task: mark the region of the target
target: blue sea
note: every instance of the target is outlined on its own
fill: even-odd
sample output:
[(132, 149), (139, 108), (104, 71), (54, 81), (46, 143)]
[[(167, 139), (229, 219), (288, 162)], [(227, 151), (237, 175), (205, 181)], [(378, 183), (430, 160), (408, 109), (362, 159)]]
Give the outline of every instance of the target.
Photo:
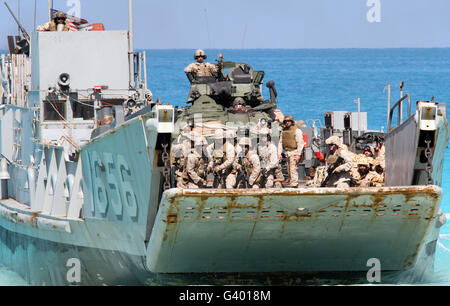
[[(266, 74), (265, 81), (274, 80), (277, 86), (279, 107), (285, 114), (292, 114), (297, 120), (318, 119), (323, 123), (324, 112), (337, 110), (353, 112), (357, 111), (356, 98), (361, 97), (361, 111), (368, 112), (368, 128), (372, 130), (387, 129), (387, 85), (392, 84), (392, 103), (400, 98), (399, 84), (402, 80), (405, 84), (405, 92), (410, 94), (413, 102), (420, 100), (430, 100), (434, 96), (436, 101), (450, 103), (450, 49), (333, 49), (293, 50), (260, 49), (256, 50), (206, 50), (209, 62), (213, 62), (221, 52), (226, 60), (249, 63), (255, 70), (264, 70)], [(146, 50), (149, 87), (155, 97), (161, 97), (162, 102), (184, 107), (190, 85), (182, 69), (193, 61), (194, 50)], [(450, 284), (450, 221), (442, 228), (436, 256), (436, 278), (432, 284)], [(444, 167), (443, 189), (445, 195), (441, 205), (450, 218), (450, 149), (447, 149)], [(12, 272), (0, 266), (0, 285), (22, 285), (26, 283)], [(267, 99), (270, 95), (265, 87), (264, 94)]]

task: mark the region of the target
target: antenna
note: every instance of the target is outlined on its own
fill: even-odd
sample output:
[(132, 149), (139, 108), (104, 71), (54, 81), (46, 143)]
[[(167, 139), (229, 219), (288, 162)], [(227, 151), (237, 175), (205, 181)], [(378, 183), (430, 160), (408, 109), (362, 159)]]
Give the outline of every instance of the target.
[(34, 24), (33, 31), (37, 30), (36, 29), (36, 25), (37, 11), (37, 0), (35, 0), (34, 13)]
[(130, 88), (134, 88), (135, 86), (135, 75), (134, 70), (135, 72), (134, 59), (134, 50), (133, 23), (133, 2), (132, 0), (128, 0), (129, 2), (129, 56), (130, 84)]
[(53, 6), (53, 2), (52, 0), (48, 0), (48, 9), (49, 17), (49, 21), (50, 23), (52, 21), (52, 17), (51, 19), (52, 15), (51, 13)]
[[(20, 0), (17, 0), (18, 4), (18, 18), (20, 24)], [(19, 37), (21, 34), (21, 30), (19, 25), (18, 27), (18, 31), (19, 35), (18, 33)]]

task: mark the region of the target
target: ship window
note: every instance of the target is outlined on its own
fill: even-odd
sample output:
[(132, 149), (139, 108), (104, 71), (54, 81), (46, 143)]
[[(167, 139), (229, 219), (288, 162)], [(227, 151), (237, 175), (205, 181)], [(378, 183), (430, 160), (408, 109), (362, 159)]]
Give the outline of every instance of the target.
[(47, 121), (64, 121), (66, 117), (65, 101), (61, 102), (62, 101), (44, 101), (44, 120)]
[(76, 118), (81, 118), (84, 120), (91, 120), (95, 117), (94, 113), (94, 109), (93, 107), (94, 101), (90, 100), (85, 100), (87, 101), (78, 101), (82, 103), (79, 103), (72, 101), (71, 106), (72, 104), (73, 117)]

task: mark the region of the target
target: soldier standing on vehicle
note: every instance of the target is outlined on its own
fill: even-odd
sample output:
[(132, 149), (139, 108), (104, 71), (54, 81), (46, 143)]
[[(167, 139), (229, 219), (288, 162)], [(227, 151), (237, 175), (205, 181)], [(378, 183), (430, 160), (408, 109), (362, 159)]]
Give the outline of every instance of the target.
[(50, 31), (70, 31), (70, 25), (67, 21), (66, 15), (62, 12), (60, 11), (55, 14), (53, 21), (47, 23), (38, 27), (37, 31), (41, 32)]
[(278, 167), (279, 162), (278, 157), (278, 150), (276, 146), (271, 142), (271, 131), (267, 128), (262, 128), (259, 132), (259, 141), (257, 149), (260, 160), (262, 172), (262, 177), (261, 181), (260, 188), (274, 188), (274, 181), (275, 171)]
[(206, 54), (203, 50), (199, 49), (195, 52), (194, 58), (197, 62), (191, 64), (184, 69), (185, 73), (194, 73), (199, 77), (206, 77), (213, 76), (217, 75), (218, 71), (218, 69), (217, 65), (205, 62), (207, 58)]
[(353, 164), (351, 156), (348, 151), (343, 148), (343, 144), (339, 137), (333, 136), (326, 140), (326, 143), (329, 147), (330, 156), (328, 157), (327, 166), (327, 176), (322, 184), (328, 187), (346, 188), (350, 187), (351, 179), (350, 171), (352, 168)]
[[(237, 171), (235, 182), (235, 188), (241, 188), (239, 187), (258, 189), (258, 184), (257, 180), (260, 179), (261, 170), (260, 161), (258, 155), (254, 151), (250, 151), (250, 143), (249, 139), (245, 137), (240, 139), (238, 148), (236, 149), (237, 155), (233, 164), (233, 168)], [(230, 181), (231, 183), (233, 178), (231, 175)]]
[(281, 134), (281, 137), (278, 149), (279, 155), (279, 160), (282, 161), (282, 152), (285, 151), (287, 159), (290, 178), (289, 187), (298, 188), (298, 169), (297, 165), (300, 161), (301, 157), (303, 153), (304, 145), (303, 133), (296, 127), (294, 119), (291, 115), (287, 115), (284, 119), (284, 127)]
[(206, 156), (205, 147), (207, 143), (203, 137), (197, 136), (194, 142), (194, 148), (187, 158), (186, 166), (186, 170), (188, 178), (188, 187), (192, 189), (201, 188), (205, 188), (207, 185), (207, 175), (208, 159)]

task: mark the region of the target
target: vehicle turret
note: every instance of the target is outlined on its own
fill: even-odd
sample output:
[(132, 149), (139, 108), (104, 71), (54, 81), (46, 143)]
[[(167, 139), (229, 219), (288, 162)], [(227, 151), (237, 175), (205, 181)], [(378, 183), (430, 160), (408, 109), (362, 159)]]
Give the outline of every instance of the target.
[(201, 117), (202, 123), (215, 122), (223, 125), (230, 124), (257, 124), (262, 120), (269, 123), (275, 120), (274, 111), (277, 107), (275, 83), (271, 81), (267, 83), (270, 93), (270, 100), (265, 100), (262, 95), (262, 89), (265, 72), (255, 70), (248, 64), (229, 61), (224, 61), (223, 57), (220, 53), (216, 66), (216, 72), (209, 76), (199, 76), (194, 72), (186, 72), (187, 76), (191, 85), (191, 89), (189, 93), (187, 103), (192, 105), (179, 109), (176, 122), (179, 127), (189, 121), (198, 121)]

